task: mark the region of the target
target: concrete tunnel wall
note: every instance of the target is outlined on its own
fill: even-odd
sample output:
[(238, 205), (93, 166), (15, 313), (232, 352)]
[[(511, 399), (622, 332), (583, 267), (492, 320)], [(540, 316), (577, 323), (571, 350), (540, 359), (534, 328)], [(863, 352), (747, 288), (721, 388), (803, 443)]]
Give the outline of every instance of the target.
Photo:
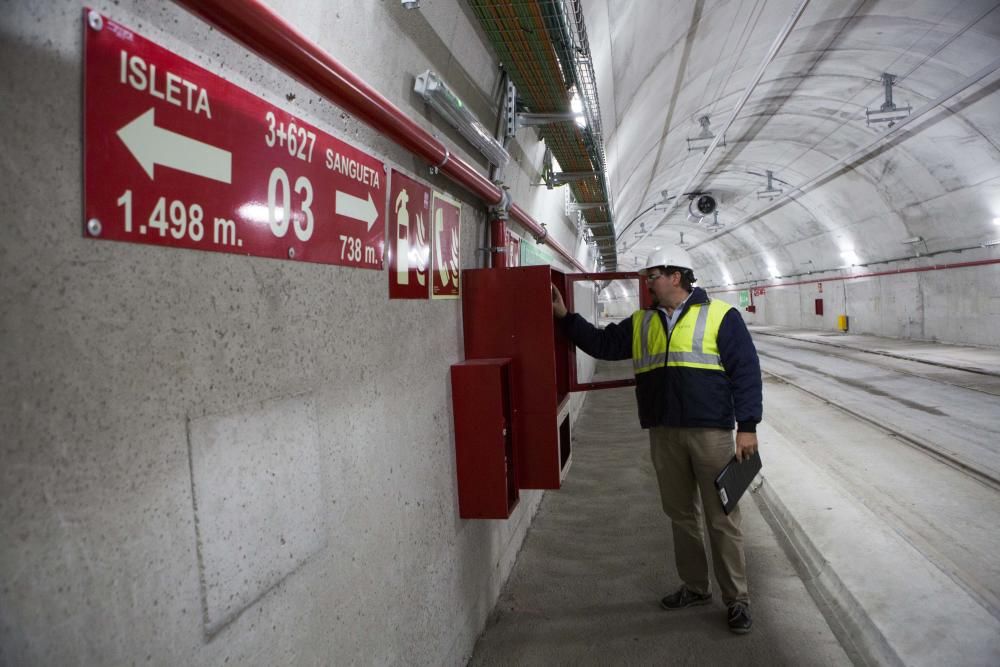
[[(756, 313), (742, 312), (747, 323), (833, 331), (838, 331), (838, 315), (848, 315), (849, 332), (896, 338), (988, 346), (997, 346), (996, 326), (1000, 325), (1000, 263), (933, 269), (936, 258), (917, 258), (903, 263), (898, 270), (929, 268), (925, 270), (874, 275), (889, 270), (886, 266), (860, 267), (789, 279), (761, 281), (764, 293), (753, 297)], [(713, 296), (734, 304), (739, 304), (738, 289), (709, 289)], [(983, 252), (948, 254), (955, 263), (983, 261)], [(815, 299), (823, 299), (823, 315), (816, 315)], [(971, 254), (978, 259), (965, 259)]]
[[(4, 232), (0, 246), (0, 360), (2, 463), (0, 467), (0, 665), (464, 663), (498, 596), (542, 494), (523, 490), (519, 507), (508, 521), (464, 521), (458, 517), (449, 366), (464, 358), (460, 301), (389, 301), (386, 272), (85, 239), (82, 232), (82, 5), (67, 1), (39, 3), (7, 2), (0, 18), (0, 120), (5, 128), (0, 161)], [(419, 12), (405, 11), (398, 2), (308, 3), (270, 2), (282, 16), (485, 172), (483, 161), (411, 91), (415, 74), (433, 68), (486, 120), (494, 117), (497, 64), (464, 2), (427, 2)], [(95, 2), (95, 10), (300, 118), (463, 201), (461, 265), (478, 267), (486, 220), (482, 205), (399, 148), (172, 3)], [(515, 200), (591, 267), (592, 258), (563, 213), (562, 192), (536, 188), (544, 148), (532, 129), (519, 133), (505, 177)], [(212, 513), (227, 504), (246, 512)]]

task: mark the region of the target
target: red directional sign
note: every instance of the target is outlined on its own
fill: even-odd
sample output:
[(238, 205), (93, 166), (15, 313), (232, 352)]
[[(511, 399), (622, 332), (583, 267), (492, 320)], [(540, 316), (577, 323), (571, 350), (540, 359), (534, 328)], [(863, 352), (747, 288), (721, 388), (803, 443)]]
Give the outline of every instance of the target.
[(383, 267), (386, 173), (383, 163), (104, 17), (85, 8), (85, 235), (95, 238), (379, 269)]

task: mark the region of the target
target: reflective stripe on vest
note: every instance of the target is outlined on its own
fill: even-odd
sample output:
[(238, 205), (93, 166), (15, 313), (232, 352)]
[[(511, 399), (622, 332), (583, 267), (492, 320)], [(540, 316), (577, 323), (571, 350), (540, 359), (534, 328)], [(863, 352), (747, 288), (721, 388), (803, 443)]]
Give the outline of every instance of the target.
[(720, 359), (717, 338), (719, 329), (726, 313), (733, 307), (729, 304), (718, 300), (711, 300), (706, 304), (692, 305), (677, 323), (671, 333), (667, 365), (698, 368), (712, 370), (724, 370)]
[(632, 324), (633, 338), (632, 352), (634, 372), (638, 374), (666, 365), (667, 349), (667, 337), (658, 310), (640, 310), (633, 314)]
[(692, 305), (676, 324), (670, 336), (668, 353), (667, 346), (667, 336), (660, 317), (656, 310), (637, 311), (633, 315), (633, 342), (632, 351), (634, 372), (638, 374), (666, 366), (678, 366), (717, 370), (724, 370), (719, 355), (717, 336), (723, 318), (732, 306), (724, 301), (711, 300), (706, 304)]

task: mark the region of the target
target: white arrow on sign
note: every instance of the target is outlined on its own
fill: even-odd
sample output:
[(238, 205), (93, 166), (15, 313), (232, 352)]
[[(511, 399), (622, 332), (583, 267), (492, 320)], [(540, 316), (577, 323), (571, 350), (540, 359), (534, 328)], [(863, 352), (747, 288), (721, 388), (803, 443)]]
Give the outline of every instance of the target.
[(117, 134), (151, 179), (154, 179), (154, 165), (157, 164), (226, 183), (231, 185), (231, 172), (232, 156), (230, 152), (185, 136), (156, 126), (154, 116), (154, 107), (145, 112), (119, 130)]
[(336, 213), (342, 215), (366, 222), (369, 232), (374, 224), (378, 216), (378, 212), (370, 192), (369, 191), (367, 200), (340, 191), (336, 191)]

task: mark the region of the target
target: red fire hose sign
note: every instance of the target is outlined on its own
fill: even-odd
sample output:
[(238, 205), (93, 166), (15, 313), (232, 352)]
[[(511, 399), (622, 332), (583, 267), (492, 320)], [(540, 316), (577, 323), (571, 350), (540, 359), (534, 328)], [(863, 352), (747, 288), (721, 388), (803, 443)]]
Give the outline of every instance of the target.
[(92, 238), (333, 264), (381, 270), (383, 261), (386, 173), (383, 163), (96, 13), (85, 9), (85, 234)]

